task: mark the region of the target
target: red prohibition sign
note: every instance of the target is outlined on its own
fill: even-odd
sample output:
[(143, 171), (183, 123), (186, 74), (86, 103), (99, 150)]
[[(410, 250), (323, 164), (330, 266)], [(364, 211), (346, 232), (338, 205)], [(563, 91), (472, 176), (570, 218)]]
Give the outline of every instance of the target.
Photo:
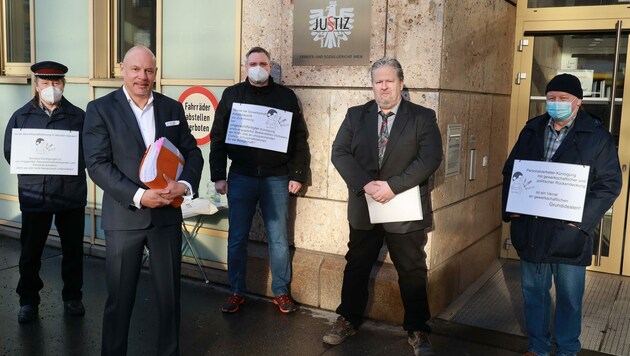
[[(185, 90), (179, 97), (178, 101), (183, 104), (189, 96), (194, 94), (198, 94), (202, 95), (207, 98), (210, 102), (215, 112), (218, 106), (218, 102), (216, 98), (212, 93), (212, 92), (205, 88), (200, 86), (194, 86)], [(208, 134), (200, 138), (196, 138), (197, 143), (198, 147), (204, 145), (210, 142), (211, 138), (210, 137), (210, 132)]]

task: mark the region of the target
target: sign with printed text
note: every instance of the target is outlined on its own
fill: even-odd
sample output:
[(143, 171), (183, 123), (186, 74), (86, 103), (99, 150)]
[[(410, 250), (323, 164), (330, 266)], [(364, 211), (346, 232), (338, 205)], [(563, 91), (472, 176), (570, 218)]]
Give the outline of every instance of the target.
[(506, 210), (508, 212), (529, 215), (546, 217), (561, 220), (576, 222), (581, 222), (582, 218), (590, 167), (588, 166), (562, 163), (520, 160), (515, 160), (513, 168)]
[(197, 142), (198, 147), (210, 143), (210, 132), (218, 102), (215, 96), (207, 89), (199, 86), (195, 86), (189, 88), (181, 94), (178, 100), (183, 105), (187, 121), (190, 129)]
[(78, 175), (79, 148), (79, 132), (66, 130), (34, 129), (20, 129), (14, 128), (12, 131), (10, 166), (10, 174), (34, 174), (57, 175)]
[(370, 65), (371, 13), (371, 1), (361, 0), (294, 0), (293, 49), (293, 65), (303, 66), (312, 65)]
[(232, 109), (229, 121), (225, 143), (258, 148), (286, 153), (287, 151), (293, 113), (291, 112), (269, 107), (257, 105), (234, 103)]

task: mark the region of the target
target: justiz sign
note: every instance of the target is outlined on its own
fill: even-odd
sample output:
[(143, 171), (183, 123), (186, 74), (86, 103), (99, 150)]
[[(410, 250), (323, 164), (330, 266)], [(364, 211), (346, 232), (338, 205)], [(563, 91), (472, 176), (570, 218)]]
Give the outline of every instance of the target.
[(311, 30), (314, 31), (321, 31), (332, 32), (336, 30), (349, 30), (351, 29), (348, 25), (351, 18), (349, 17), (339, 17), (329, 16), (327, 17), (320, 18), (315, 21), (314, 26)]

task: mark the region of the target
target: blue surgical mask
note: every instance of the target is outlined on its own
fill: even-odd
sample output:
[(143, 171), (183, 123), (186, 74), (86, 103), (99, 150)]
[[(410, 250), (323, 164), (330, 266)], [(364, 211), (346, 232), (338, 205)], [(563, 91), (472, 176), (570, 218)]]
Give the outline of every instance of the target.
[(573, 112), (572, 107), (572, 103), (575, 99), (571, 102), (567, 102), (551, 101), (547, 100), (546, 105), (546, 109), (548, 113), (553, 119), (555, 121), (564, 121), (571, 117)]

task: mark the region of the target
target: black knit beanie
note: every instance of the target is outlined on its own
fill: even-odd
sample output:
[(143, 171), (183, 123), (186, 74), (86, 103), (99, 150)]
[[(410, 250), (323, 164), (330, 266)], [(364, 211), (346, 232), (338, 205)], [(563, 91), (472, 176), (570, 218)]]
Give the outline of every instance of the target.
[(583, 91), (580, 82), (578, 78), (570, 74), (560, 74), (556, 76), (547, 84), (545, 94), (551, 91), (558, 91), (565, 92), (571, 94), (575, 96), (579, 99), (583, 99)]

